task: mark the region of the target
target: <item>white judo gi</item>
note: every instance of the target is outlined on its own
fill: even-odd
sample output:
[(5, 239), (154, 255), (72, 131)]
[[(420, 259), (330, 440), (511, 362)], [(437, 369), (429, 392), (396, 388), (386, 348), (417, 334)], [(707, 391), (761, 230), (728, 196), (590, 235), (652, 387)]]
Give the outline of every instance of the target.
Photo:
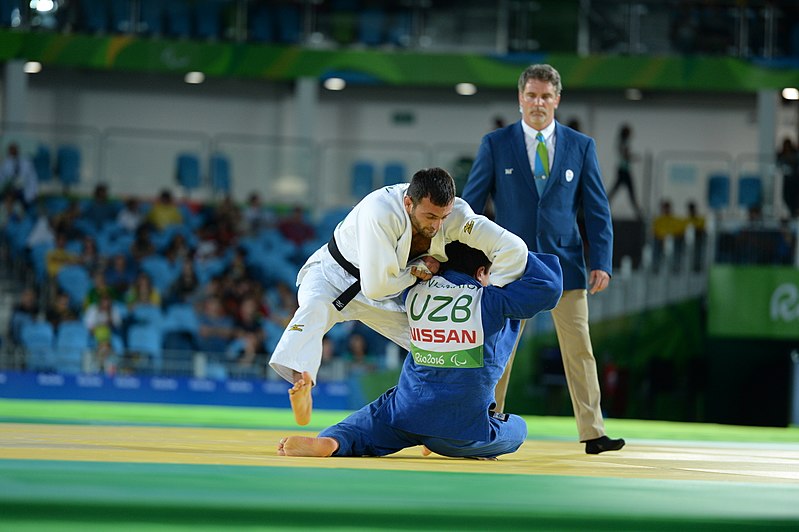
[[(412, 232), (411, 220), (404, 206), (404, 196), (409, 185), (405, 183), (382, 188), (371, 193), (358, 203), (334, 231), (335, 240), (343, 257), (360, 270), (361, 291), (341, 311), (335, 308), (332, 302), (357, 280), (332, 258), (327, 245), (323, 246), (308, 259), (298, 274), (298, 308), (275, 349), (269, 363), (278, 374), (289, 382), (293, 382), (293, 372), (309, 371), (314, 383), (321, 363), (323, 336), (338, 322), (358, 320), (407, 350), (410, 346), (410, 332), (401, 293), (418, 279), (410, 272), (414, 260), (409, 260)], [(456, 197), (453, 211), (443, 222), (442, 228), (432, 239), (428, 254), (442, 262), (446, 260), (444, 248), (450, 241), (460, 241), (474, 248), (482, 250), (492, 262), (492, 285), (502, 286), (519, 278), (523, 272), (527, 262), (527, 248), (522, 239), (481, 215), (476, 215), (465, 201)]]

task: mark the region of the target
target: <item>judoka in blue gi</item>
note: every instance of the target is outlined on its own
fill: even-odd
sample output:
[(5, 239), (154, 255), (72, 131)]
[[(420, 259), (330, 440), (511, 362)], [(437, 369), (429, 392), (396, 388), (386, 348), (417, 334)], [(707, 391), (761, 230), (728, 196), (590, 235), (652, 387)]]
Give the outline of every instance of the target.
[(406, 295), (406, 310), (411, 328), (411, 350), (404, 363), (398, 385), (341, 422), (322, 431), (316, 438), (295, 436), (280, 439), (277, 454), (287, 456), (384, 456), (408, 447), (423, 445), (423, 453), (433, 452), (446, 456), (490, 459), (516, 451), (527, 437), (526, 422), (518, 415), (494, 412), (494, 390), (513, 349), (521, 321), (555, 307), (562, 293), (562, 271), (558, 260), (554, 255), (529, 252), (522, 277), (500, 288), (489, 285), (490, 262), (483, 252), (459, 242), (450, 242), (446, 247), (447, 262), (442, 263), (442, 273), (409, 289)]

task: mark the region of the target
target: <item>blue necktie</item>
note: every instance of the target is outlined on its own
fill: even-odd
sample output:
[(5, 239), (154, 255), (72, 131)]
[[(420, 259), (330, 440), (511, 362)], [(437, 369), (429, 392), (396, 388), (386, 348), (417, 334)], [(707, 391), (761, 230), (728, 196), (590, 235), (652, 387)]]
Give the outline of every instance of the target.
[(536, 148), (536, 152), (534, 164), (535, 182), (539, 195), (541, 195), (544, 189), (545, 181), (548, 176), (549, 172), (548, 153), (544, 138), (541, 132), (539, 132), (536, 137), (538, 144)]

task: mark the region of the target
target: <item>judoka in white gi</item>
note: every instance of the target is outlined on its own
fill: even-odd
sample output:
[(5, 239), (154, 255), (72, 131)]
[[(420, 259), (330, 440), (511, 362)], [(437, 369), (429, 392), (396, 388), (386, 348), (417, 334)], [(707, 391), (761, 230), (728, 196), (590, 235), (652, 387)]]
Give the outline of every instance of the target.
[(423, 453), (435, 452), (444, 456), (492, 459), (500, 455), (515, 452), (527, 437), (526, 423), (521, 417), (494, 411), (494, 389), (506, 366), (519, 332), (521, 321), (556, 306), (562, 291), (562, 274), (559, 261), (554, 255), (529, 252), (523, 277), (501, 288), (488, 285), (490, 263), (484, 253), (456, 241), (446, 246), (449, 261), (442, 265), (443, 273), (409, 289), (406, 302), (411, 334), (411, 350), (405, 361), (397, 386), (339, 423), (322, 431), (317, 438), (295, 436), (281, 439), (277, 454), (292, 456), (384, 456), (408, 447), (424, 445)]
[[(400, 184), (378, 189), (359, 202), (334, 231), (334, 238), (310, 257), (298, 274), (298, 308), (275, 349), (268, 364), (281, 376), (293, 384), (299, 381), (314, 383), (321, 361), (323, 336), (338, 322), (358, 320), (407, 350), (410, 346), (409, 326), (400, 294), (418, 279), (427, 280), (437, 271), (440, 261), (446, 260), (445, 245), (453, 241), (460, 241), (484, 252), (494, 265), (493, 284), (502, 286), (518, 278), (524, 270), (527, 258), (527, 248), (521, 239), (483, 216), (475, 214), (465, 201), (455, 197), (455, 182), (445, 169), (431, 168), (418, 171), (409, 184)], [(303, 426), (310, 421), (312, 406), (310, 387), (300, 387), (289, 392), (296, 422)]]

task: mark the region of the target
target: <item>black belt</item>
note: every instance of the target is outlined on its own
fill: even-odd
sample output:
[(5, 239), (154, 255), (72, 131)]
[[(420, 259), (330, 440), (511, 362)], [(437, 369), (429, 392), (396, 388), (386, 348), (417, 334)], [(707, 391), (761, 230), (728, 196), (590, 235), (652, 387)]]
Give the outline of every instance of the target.
[(337, 246), (335, 241), (335, 237), (332, 237), (328, 243), (328, 250), (335, 261), (346, 271), (356, 278), (356, 281), (343, 292), (333, 301), (333, 305), (340, 311), (354, 298), (361, 289), (360, 280), (360, 270), (344, 258)]

